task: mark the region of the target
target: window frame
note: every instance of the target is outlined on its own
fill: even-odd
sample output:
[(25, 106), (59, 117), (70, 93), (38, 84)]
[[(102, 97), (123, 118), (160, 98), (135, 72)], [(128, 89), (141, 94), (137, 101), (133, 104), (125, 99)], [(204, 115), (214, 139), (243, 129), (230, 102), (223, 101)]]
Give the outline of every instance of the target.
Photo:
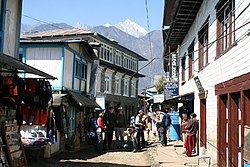
[(131, 97), (136, 97), (136, 81), (132, 80), (131, 81), (131, 90), (130, 88), (131, 92)]
[(5, 15), (6, 7), (6, 0), (0, 0), (0, 52), (3, 52), (4, 46), (4, 35), (5, 19), (6, 13)]
[(185, 82), (186, 81), (185, 78), (186, 62), (186, 52), (181, 60), (182, 76), (181, 80), (182, 78), (182, 82)]
[(87, 79), (88, 74), (87, 69), (87, 64), (83, 62), (83, 61), (77, 58), (75, 58), (74, 77), (79, 79), (82, 80), (86, 81)]
[(216, 7), (217, 17), (217, 39), (218, 39), (216, 43), (216, 58), (218, 58), (224, 54), (234, 46), (235, 46), (235, 38), (235, 0), (224, 0)]
[(188, 48), (188, 63), (189, 71), (188, 69), (189, 72), (189, 76), (188, 74), (189, 81), (194, 75), (194, 39), (193, 41)]
[(100, 54), (100, 56), (99, 56), (101, 60), (111, 63), (113, 63), (113, 49), (112, 47), (105, 44), (102, 44)]
[(116, 94), (120, 95), (121, 93), (121, 78), (116, 76), (115, 79), (115, 94)]
[(203, 70), (209, 63), (208, 62), (208, 42), (209, 36), (208, 38), (209, 32), (208, 34), (209, 29), (209, 25), (208, 18), (203, 25), (198, 33), (198, 43), (199, 49), (198, 53), (199, 57), (199, 71)]
[(104, 85), (104, 92), (107, 93), (111, 93), (111, 76), (107, 74), (105, 74)]
[(128, 79), (124, 79), (124, 90), (123, 95), (125, 96), (129, 96), (129, 80)]

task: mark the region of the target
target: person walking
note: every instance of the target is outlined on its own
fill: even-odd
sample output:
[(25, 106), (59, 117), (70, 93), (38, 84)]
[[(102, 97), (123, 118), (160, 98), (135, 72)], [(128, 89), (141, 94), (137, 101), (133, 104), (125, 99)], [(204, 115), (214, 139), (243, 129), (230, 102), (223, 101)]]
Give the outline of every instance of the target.
[(141, 149), (141, 145), (143, 148), (145, 145), (144, 131), (142, 130), (145, 128), (142, 120), (144, 113), (142, 110), (139, 110), (139, 112), (136, 117), (135, 120), (136, 137), (137, 139), (137, 149)]
[(189, 158), (192, 154), (192, 150), (195, 149), (196, 141), (196, 134), (199, 128), (199, 123), (197, 119), (196, 120), (196, 115), (195, 113), (191, 113), (190, 116), (191, 117), (188, 124), (186, 126), (186, 145), (185, 143), (186, 149), (186, 153)]
[(104, 123), (106, 126), (106, 132), (104, 142), (104, 149), (112, 150), (110, 149), (112, 149), (111, 144), (112, 146), (113, 134), (114, 128), (116, 120), (114, 112), (114, 108), (113, 107), (109, 107), (109, 111), (104, 113), (104, 118), (103, 116)]
[(163, 146), (167, 146), (167, 142), (166, 131), (166, 127), (165, 123), (166, 121), (166, 117), (167, 117), (165, 113), (161, 111), (157, 108), (155, 111), (155, 112), (158, 117), (159, 118), (155, 120), (156, 122), (157, 127), (159, 127), (159, 135), (162, 147)]
[(97, 132), (98, 146), (97, 150), (101, 153), (102, 153), (103, 149), (103, 133), (105, 132), (106, 128), (106, 127), (103, 120), (103, 115), (104, 117), (103, 113), (99, 113), (99, 116), (97, 120), (97, 125), (98, 127), (96, 131)]
[(123, 134), (126, 129), (125, 130), (126, 124), (125, 115), (123, 113), (122, 107), (119, 107), (118, 110), (118, 112), (116, 116), (115, 132), (116, 142), (116, 147), (121, 147), (124, 141), (124, 137)]

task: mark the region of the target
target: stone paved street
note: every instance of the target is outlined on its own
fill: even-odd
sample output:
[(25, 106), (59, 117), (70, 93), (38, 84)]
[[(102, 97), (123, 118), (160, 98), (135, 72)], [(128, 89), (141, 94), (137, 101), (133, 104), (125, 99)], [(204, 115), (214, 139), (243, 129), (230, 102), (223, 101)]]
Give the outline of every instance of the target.
[[(52, 158), (46, 159), (39, 159), (35, 161), (30, 162), (30, 167), (83, 167), (87, 166), (100, 167), (149, 167), (174, 167), (185, 166), (197, 166), (197, 157), (195, 156), (191, 157), (187, 157), (181, 153), (184, 149), (181, 147), (174, 147), (175, 142), (169, 142), (169, 146), (165, 147), (160, 146), (158, 142), (153, 142), (145, 148), (136, 153), (123, 151), (124, 150), (112, 150), (101, 155), (94, 152), (92, 148), (85, 145), (84, 148), (77, 152), (65, 152), (58, 154)], [(203, 167), (208, 166), (208, 164), (201, 160), (200, 166)]]

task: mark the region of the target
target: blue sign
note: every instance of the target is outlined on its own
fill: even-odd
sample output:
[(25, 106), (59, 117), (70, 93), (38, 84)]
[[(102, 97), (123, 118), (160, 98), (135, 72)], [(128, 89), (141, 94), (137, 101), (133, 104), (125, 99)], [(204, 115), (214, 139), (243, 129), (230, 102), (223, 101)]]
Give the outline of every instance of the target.
[(178, 82), (166, 82), (164, 85), (165, 100), (166, 99), (168, 99), (174, 97), (172, 96), (177, 96), (178, 94)]

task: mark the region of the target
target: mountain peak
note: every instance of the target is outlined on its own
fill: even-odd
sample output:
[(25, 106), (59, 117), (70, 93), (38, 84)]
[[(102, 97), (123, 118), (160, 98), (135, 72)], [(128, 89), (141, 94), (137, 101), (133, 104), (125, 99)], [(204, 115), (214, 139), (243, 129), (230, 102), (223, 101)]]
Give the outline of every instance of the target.
[(131, 35), (136, 37), (140, 37), (146, 35), (148, 32), (143, 28), (141, 26), (134, 22), (129, 19), (124, 20), (126, 21), (120, 22), (118, 22), (120, 23), (113, 25), (117, 28)]

